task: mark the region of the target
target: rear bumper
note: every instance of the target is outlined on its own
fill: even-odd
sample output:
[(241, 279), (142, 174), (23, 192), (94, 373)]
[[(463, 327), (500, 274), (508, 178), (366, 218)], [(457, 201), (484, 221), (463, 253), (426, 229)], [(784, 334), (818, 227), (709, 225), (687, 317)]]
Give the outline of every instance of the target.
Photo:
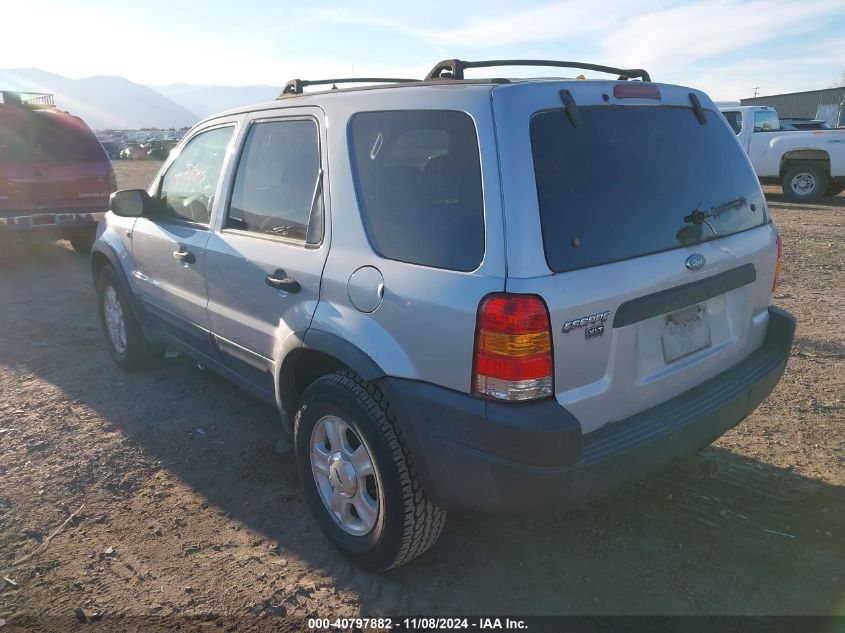
[(93, 210), (41, 211), (17, 215), (7, 215), (0, 218), (0, 235), (10, 233), (29, 233), (62, 235), (82, 230), (90, 230), (96, 227), (108, 209), (95, 209)]
[(772, 307), (764, 344), (743, 361), (697, 387), (658, 406), (583, 436), (579, 422), (553, 399), (523, 404), (493, 403), (429, 384), (393, 378), (378, 381), (400, 418), (417, 469), (429, 496), (448, 510), (504, 511), (581, 506), (707, 445), (739, 423), (761, 403), (775, 387), (785, 369), (793, 339), (796, 320), (785, 311)]

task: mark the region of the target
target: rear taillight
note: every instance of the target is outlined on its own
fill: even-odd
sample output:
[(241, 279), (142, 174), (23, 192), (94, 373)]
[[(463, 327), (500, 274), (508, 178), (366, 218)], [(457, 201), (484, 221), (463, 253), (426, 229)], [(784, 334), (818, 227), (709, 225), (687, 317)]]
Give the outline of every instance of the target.
[(553, 369), (550, 327), (548, 312), (542, 299), (532, 295), (496, 294), (485, 297), (480, 304), (477, 323), (473, 385), (474, 392), (489, 397), (504, 400), (517, 401), (548, 397), (553, 393)]
[(780, 234), (776, 232), (777, 250), (777, 257), (776, 262), (774, 279), (772, 289), (772, 293), (774, 293), (777, 287), (780, 273), (782, 266), (782, 242)]

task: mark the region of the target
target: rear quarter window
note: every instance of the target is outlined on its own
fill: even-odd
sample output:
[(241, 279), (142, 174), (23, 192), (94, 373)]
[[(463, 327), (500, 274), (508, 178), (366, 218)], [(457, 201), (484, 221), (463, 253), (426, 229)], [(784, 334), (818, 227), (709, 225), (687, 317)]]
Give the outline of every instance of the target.
[(480, 265), (484, 252), (484, 222), (478, 140), (474, 124), (467, 114), (455, 111), (408, 110), (358, 113), (352, 117), (350, 124), (350, 148), (359, 202), (367, 235), (375, 251), (385, 258), (432, 267), (462, 271), (473, 271)]

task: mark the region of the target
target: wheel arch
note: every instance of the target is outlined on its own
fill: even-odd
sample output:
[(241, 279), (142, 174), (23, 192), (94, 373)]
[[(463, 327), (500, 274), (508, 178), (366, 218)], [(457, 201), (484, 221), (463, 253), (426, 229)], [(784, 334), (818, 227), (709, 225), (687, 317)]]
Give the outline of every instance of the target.
[(114, 268), (114, 264), (107, 254), (106, 256), (103, 247), (92, 249), (90, 258), (90, 262), (92, 277), (95, 284), (96, 284), (102, 269), (107, 265), (112, 265)]
[(101, 271), (106, 265), (110, 265), (115, 270), (121, 289), (128, 300), (133, 314), (140, 324), (144, 326), (148, 324), (145, 314), (136, 296), (132, 291), (131, 285), (118, 255), (109, 244), (98, 241), (93, 245), (90, 257), (90, 264), (93, 282), (96, 288)]
[(779, 174), (781, 178), (785, 175), (786, 171), (800, 163), (812, 163), (823, 167), (829, 176), (830, 172), (830, 157), (829, 153), (821, 149), (809, 148), (800, 148), (785, 152), (781, 159)]
[(310, 329), (305, 332), (301, 345), (288, 353), (280, 364), (277, 378), (279, 407), (287, 418), (285, 423), (287, 432), (292, 432), (292, 422), (302, 394), (309, 384), (321, 376), (343, 369), (354, 370), (364, 381), (373, 381), (386, 375), (379, 365), (368, 355), (355, 345), (336, 335), (319, 330)]

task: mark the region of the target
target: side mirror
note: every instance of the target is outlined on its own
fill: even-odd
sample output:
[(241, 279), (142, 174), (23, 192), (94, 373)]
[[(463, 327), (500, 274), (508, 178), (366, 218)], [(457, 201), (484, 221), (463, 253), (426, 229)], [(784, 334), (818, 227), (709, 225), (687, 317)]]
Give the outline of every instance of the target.
[(152, 208), (152, 201), (149, 195), (145, 190), (139, 189), (128, 189), (118, 191), (111, 194), (110, 199), (110, 210), (118, 216), (127, 217), (141, 217), (150, 215)]

